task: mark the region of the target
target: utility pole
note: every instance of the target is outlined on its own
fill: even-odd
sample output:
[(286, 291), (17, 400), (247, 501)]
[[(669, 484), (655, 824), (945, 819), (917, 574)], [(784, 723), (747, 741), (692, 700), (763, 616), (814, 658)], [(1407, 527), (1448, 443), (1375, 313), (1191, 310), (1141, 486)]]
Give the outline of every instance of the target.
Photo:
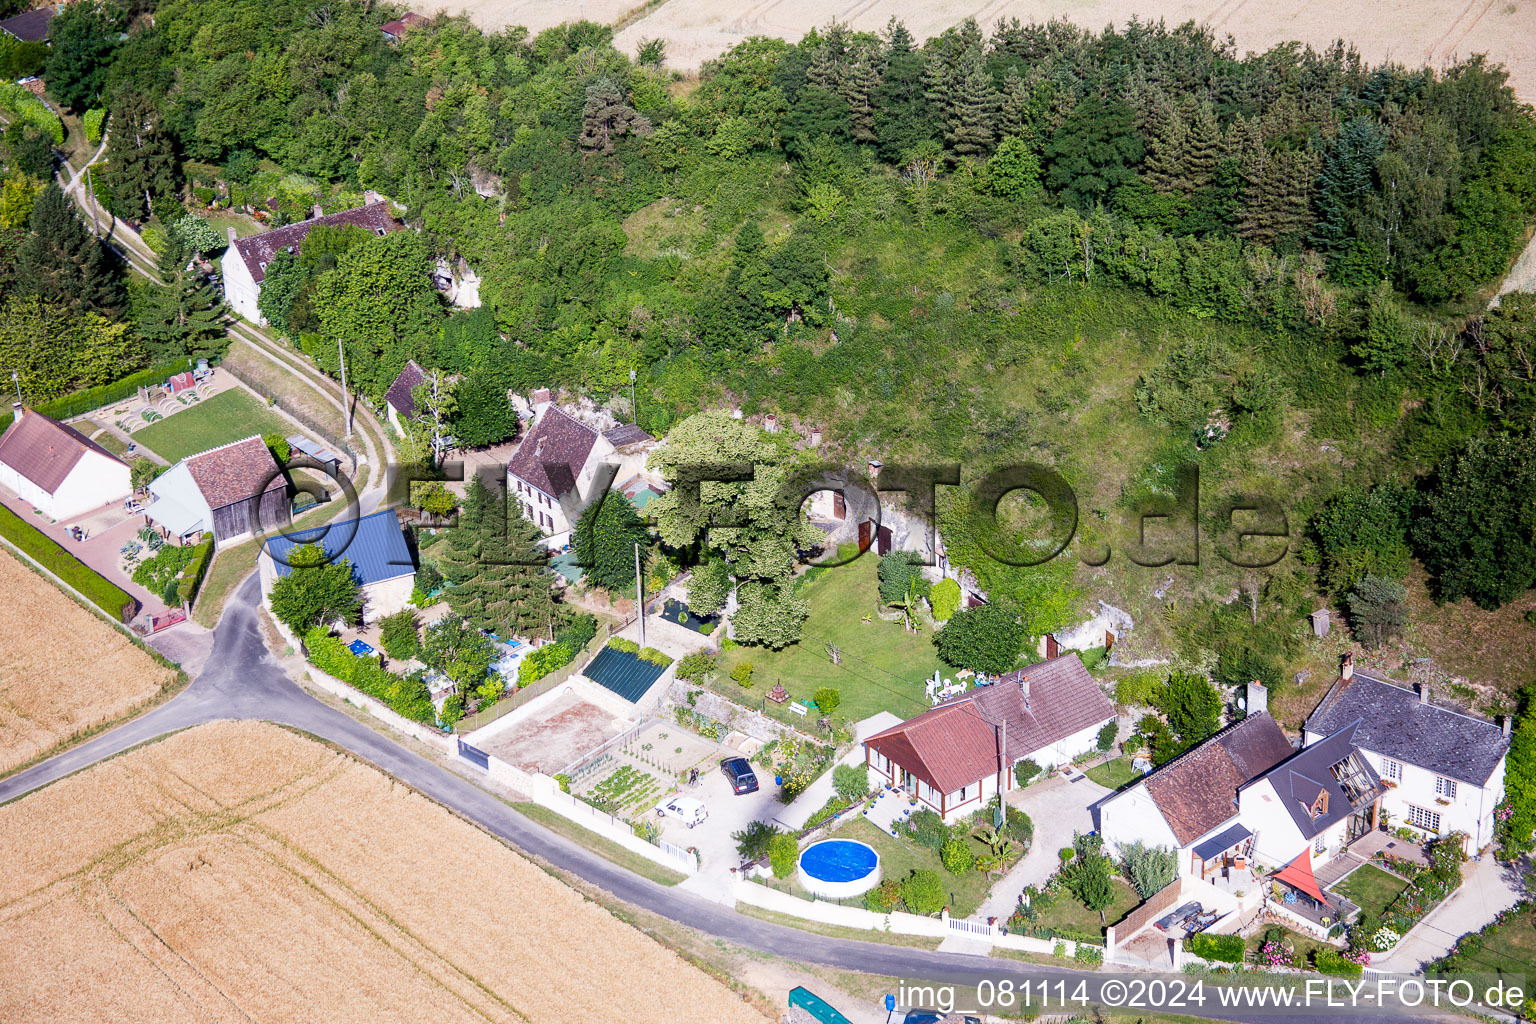
[(17, 399), (18, 405), (23, 403), (22, 393), (19, 384), (19, 376), (18, 371), (13, 370), (11, 376), (16, 389)]
[(641, 574), (640, 546), (637, 541), (634, 546), (637, 599), (637, 615), (639, 626), (639, 642), (641, 647), (645, 646), (644, 606), (643, 589), (643, 578)]
[(342, 340), (338, 338), (338, 351), (340, 363), (341, 384), (343, 391), (342, 401), (344, 406), (345, 426), (345, 439), (350, 440), (352, 429), (352, 417), (351, 406), (347, 393), (344, 348)]
[(632, 422), (638, 426), (638, 410), (635, 396), (636, 390), (636, 382), (637, 374), (635, 369), (631, 368), (629, 372), (629, 377), (631, 385), (632, 413)]

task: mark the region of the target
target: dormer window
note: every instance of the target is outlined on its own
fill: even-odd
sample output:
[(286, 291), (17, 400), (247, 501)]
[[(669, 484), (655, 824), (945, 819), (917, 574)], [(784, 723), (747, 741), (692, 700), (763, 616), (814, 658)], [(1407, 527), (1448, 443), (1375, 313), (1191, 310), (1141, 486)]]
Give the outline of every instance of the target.
[(1326, 790), (1322, 790), (1310, 808), (1311, 817), (1315, 821), (1324, 816), (1328, 813), (1328, 794)]

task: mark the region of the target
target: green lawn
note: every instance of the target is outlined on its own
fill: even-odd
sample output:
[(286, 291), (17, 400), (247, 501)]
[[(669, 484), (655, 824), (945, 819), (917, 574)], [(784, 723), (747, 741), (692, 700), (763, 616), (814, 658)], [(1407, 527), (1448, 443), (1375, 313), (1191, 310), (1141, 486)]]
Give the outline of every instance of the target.
[(1526, 976), (1528, 982), (1536, 973), (1536, 911), (1529, 911), (1513, 916), (1498, 927), (1484, 932), (1484, 946), (1473, 955), (1466, 957), (1468, 963), (1464, 969), (1478, 972), (1495, 971), (1501, 974)]
[(1279, 926), (1270, 926), (1261, 929), (1247, 938), (1247, 947), (1250, 953), (1257, 953), (1262, 947), (1269, 933), (1277, 930), (1282, 933), (1281, 942), (1293, 950), (1295, 956), (1295, 961), (1298, 966), (1310, 964), (1312, 955), (1320, 949), (1335, 949), (1337, 948), (1316, 939)]
[(1035, 926), (1102, 937), (1107, 925), (1117, 923), (1143, 901), (1133, 887), (1119, 879), (1115, 879), (1115, 899), (1105, 911), (1102, 921), (1098, 912), (1090, 910), (1069, 892), (1064, 889), (1058, 894), (1053, 904), (1041, 914)]
[(172, 463), (195, 453), (256, 434), (276, 432), (285, 435), (295, 432), (295, 428), (258, 399), (242, 390), (230, 389), (133, 432), (134, 440)]
[(1142, 774), (1132, 767), (1132, 757), (1123, 756), (1087, 769), (1084, 773), (1093, 781), (1112, 790), (1117, 790), (1141, 778)]
[(1337, 892), (1361, 908), (1363, 912), (1378, 916), (1393, 899), (1406, 888), (1407, 882), (1367, 863), (1352, 872), (1344, 879), (1333, 886), (1332, 891)]
[[(816, 571), (801, 587), (811, 609), (801, 642), (779, 651), (743, 647), (723, 654), (714, 688), (732, 699), (758, 707), (775, 683), (782, 684), (792, 700), (810, 698), (819, 687), (832, 686), (841, 692), (837, 715), (853, 723), (885, 710), (905, 720), (928, 708), (923, 684), (939, 669), (951, 678), (955, 671), (938, 660), (929, 630), (916, 634), (905, 632), (900, 624), (882, 621), (876, 615), (878, 557), (868, 554), (843, 567)], [(755, 669), (752, 688), (744, 690), (730, 679), (730, 670), (741, 661), (751, 662)], [(804, 726), (806, 719), (768, 701), (766, 710), (784, 721)], [(840, 664), (832, 664), (826, 650), (829, 643), (840, 650)], [(871, 614), (870, 622), (860, 621), (865, 614)]]

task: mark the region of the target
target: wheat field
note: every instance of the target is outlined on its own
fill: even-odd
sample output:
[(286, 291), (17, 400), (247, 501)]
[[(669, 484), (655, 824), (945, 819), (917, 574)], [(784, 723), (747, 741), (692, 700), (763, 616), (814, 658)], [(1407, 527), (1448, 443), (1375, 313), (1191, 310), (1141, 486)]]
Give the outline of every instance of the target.
[(453, 1022), (763, 1022), (763, 1018), (720, 983), (476, 828), (354, 758), (269, 724), (220, 722), (192, 729), (104, 763), (0, 809), (0, 1021), (285, 1022), (449, 1024)]
[(156, 693), (174, 678), (174, 671), (160, 665), (116, 629), (76, 603), (4, 549), (0, 548), (0, 632), (0, 773), (28, 762), (81, 730), (118, 718)]

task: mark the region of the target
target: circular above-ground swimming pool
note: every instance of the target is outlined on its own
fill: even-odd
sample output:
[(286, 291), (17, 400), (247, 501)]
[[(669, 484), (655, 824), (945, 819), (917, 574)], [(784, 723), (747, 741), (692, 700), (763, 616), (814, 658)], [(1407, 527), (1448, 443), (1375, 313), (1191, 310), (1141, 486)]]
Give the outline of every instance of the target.
[(828, 839), (814, 843), (802, 852), (799, 859), (799, 882), (806, 890), (825, 899), (838, 899), (860, 895), (875, 887), (882, 878), (878, 852), (865, 843), (846, 839)]

